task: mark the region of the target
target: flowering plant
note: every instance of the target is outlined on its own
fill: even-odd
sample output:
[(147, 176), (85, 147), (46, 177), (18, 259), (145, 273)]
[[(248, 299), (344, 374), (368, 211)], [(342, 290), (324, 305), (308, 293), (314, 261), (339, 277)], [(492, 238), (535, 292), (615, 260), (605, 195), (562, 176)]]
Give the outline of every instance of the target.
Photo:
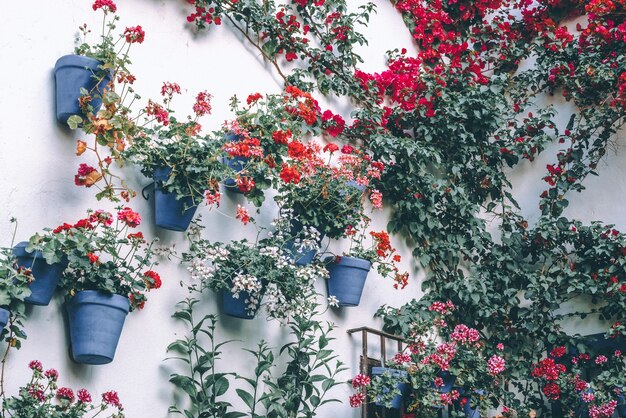
[(379, 232), (371, 231), (367, 234), (371, 237), (371, 245), (366, 245), (366, 230), (370, 223), (370, 219), (363, 215), (361, 221), (356, 227), (349, 225), (344, 232), (345, 236), (350, 239), (350, 247), (343, 255), (364, 259), (371, 262), (375, 267), (380, 275), (384, 277), (391, 277), (395, 282), (394, 287), (402, 289), (407, 286), (409, 274), (406, 272), (401, 273), (398, 267), (402, 257), (396, 253), (396, 249), (391, 246), (389, 234), (383, 230)]
[[(113, 161), (121, 162), (120, 154), (140, 131), (131, 114), (130, 104), (139, 98), (132, 86), (136, 78), (129, 71), (127, 67), (130, 63), (129, 52), (132, 44), (144, 42), (145, 34), (141, 26), (128, 27), (121, 33), (115, 34), (116, 26), (119, 16), (114, 14), (117, 10), (116, 4), (111, 0), (96, 0), (92, 7), (94, 11), (102, 10), (103, 16), (102, 32), (99, 43), (92, 45), (87, 42), (87, 35), (91, 32), (85, 24), (79, 28), (84, 38), (82, 43), (76, 48), (75, 53), (93, 58), (101, 62), (100, 71), (93, 76), (108, 82), (102, 91), (83, 91), (80, 100), (80, 106), (84, 116), (71, 116), (68, 120), (68, 125), (73, 129), (80, 127), (85, 134), (94, 136), (92, 144), (82, 139), (77, 140), (76, 154), (80, 156), (87, 150), (92, 151), (97, 161), (97, 168), (85, 163), (81, 163), (74, 180), (77, 186), (92, 187), (102, 180), (104, 184), (96, 195), (98, 199), (105, 198), (116, 201), (121, 198), (127, 201), (135, 195), (122, 178), (109, 169)], [(95, 98), (102, 99), (103, 107), (94, 115), (91, 103)]]
[[(281, 206), (293, 209), (295, 220), (303, 225), (315, 227), (321, 234), (333, 239), (341, 237), (346, 228), (359, 222), (364, 210), (362, 198), (365, 188), (370, 186), (372, 180), (379, 179), (384, 167), (381, 163), (375, 162), (365, 154), (347, 145), (343, 147), (335, 165), (332, 164), (331, 155), (340, 149), (334, 144), (330, 143), (323, 148), (314, 141), (304, 144), (293, 140), (289, 145), (288, 158), (282, 166), (278, 175), (277, 184), (278, 194), (275, 199)], [(382, 196), (375, 190), (369, 195), (375, 207), (382, 207)]]
[(223, 151), (227, 160), (237, 159), (241, 164), (232, 176), (238, 189), (246, 194), (247, 198), (257, 206), (261, 205), (264, 199), (263, 190), (271, 186), (273, 177), (273, 170), (281, 168), (289, 150), (294, 146), (301, 145), (304, 137), (308, 135), (320, 135), (322, 126), (321, 115), (318, 103), (310, 94), (292, 86), (287, 86), (281, 94), (263, 95), (255, 93), (249, 95), (246, 100), (246, 105), (240, 108), (240, 103), (235, 96), (231, 102), (231, 109), (236, 115), (236, 119), (224, 125), (224, 135)]
[(65, 223), (52, 230), (46, 229), (45, 235), (35, 234), (30, 241), (31, 248), (40, 250), (45, 254), (55, 254), (49, 249), (54, 248), (59, 249), (67, 256), (69, 263), (60, 284), (66, 293), (68, 298), (83, 290), (95, 290), (122, 295), (129, 298), (132, 309), (143, 307), (147, 299), (145, 292), (159, 288), (161, 284), (160, 276), (152, 270), (154, 253), (152, 248), (155, 241), (147, 242), (141, 232), (130, 232), (141, 223), (141, 216), (128, 207), (118, 207), (116, 215), (100, 210), (87, 212), (88, 216), (73, 224)]
[(59, 373), (54, 369), (44, 370), (41, 361), (34, 360), (29, 363), (29, 367), (32, 371), (32, 376), (29, 382), (20, 388), (17, 396), (3, 399), (2, 408), (2, 415), (8, 414), (12, 417), (18, 418), (37, 417), (47, 417), (54, 418), (71, 417), (75, 418), (100, 416), (105, 411), (113, 409), (108, 418), (124, 418), (123, 409), (117, 393), (113, 391), (103, 393), (101, 403), (94, 403), (91, 394), (84, 388), (75, 392), (67, 387), (59, 387), (58, 383)]
[[(31, 270), (19, 267), (11, 249), (13, 248), (0, 247), (0, 308), (5, 309), (10, 312), (9, 327), (3, 327), (0, 331), (0, 337), (4, 338), (8, 345), (8, 349), (12, 347), (20, 348), (21, 344), (20, 339), (27, 338), (21, 327), (21, 321), (25, 314), (25, 308), (24, 299), (29, 296), (31, 292), (28, 286), (33, 279)], [(15, 218), (11, 220), (15, 223)]]
[[(492, 408), (496, 405), (506, 405), (504, 397), (511, 396), (504, 391), (506, 366), (504, 346), (500, 344), (492, 349), (487, 346), (479, 331), (462, 324), (452, 325), (450, 315), (456, 308), (452, 301), (433, 303), (423, 318), (415, 318), (407, 335), (407, 351), (396, 354), (389, 363), (389, 367), (406, 372), (406, 374), (385, 374), (373, 377), (367, 392), (369, 399), (390, 401), (385, 395), (385, 391), (396, 386), (398, 382), (409, 383), (412, 389), (411, 401), (408, 412), (417, 412), (419, 416), (433, 416), (442, 405), (464, 404), (470, 401), (474, 410), (477, 406), (484, 410)], [(354, 406), (359, 406), (366, 399), (360, 389), (350, 402)], [(382, 307), (378, 314), (384, 318), (388, 313), (393, 316), (393, 309)]]
[(199, 280), (199, 284), (194, 284), (191, 288), (198, 291), (208, 288), (217, 291), (230, 291), (235, 298), (245, 297), (248, 311), (253, 313), (261, 304), (263, 298), (268, 317), (284, 320), (294, 315), (307, 315), (314, 306), (315, 296), (314, 284), (317, 279), (326, 277), (327, 271), (321, 263), (315, 262), (308, 265), (296, 265), (291, 251), (285, 244), (293, 237), (289, 234), (290, 220), (286, 217), (279, 217), (274, 222), (277, 231), (268, 234), (268, 237), (252, 242), (245, 239), (224, 244), (220, 242), (213, 243), (203, 239), (192, 238), (190, 251), (184, 255), (184, 260), (190, 263), (188, 268), (193, 279)]
[(617, 344), (609, 344), (601, 349), (582, 338), (577, 346), (585, 349), (586, 352), (579, 352), (577, 348), (570, 348), (566, 345), (556, 346), (549, 352), (547, 357), (534, 364), (531, 373), (533, 378), (538, 382), (542, 392), (549, 401), (558, 403), (561, 409), (578, 411), (587, 410), (591, 418), (607, 418), (611, 417), (618, 404), (623, 406), (625, 402), (623, 392), (626, 388), (626, 362), (621, 350), (613, 348)]
[(220, 204), (219, 180), (224, 169), (218, 158), (221, 142), (201, 134), (202, 127), (198, 121), (203, 116), (211, 113), (211, 95), (204, 91), (197, 94), (193, 109), (193, 115), (179, 121), (174, 115), (171, 106), (174, 95), (182, 93), (177, 83), (164, 82), (161, 91), (164, 105), (150, 100), (143, 113), (147, 122), (142, 126), (143, 132), (135, 138), (133, 145), (124, 152), (124, 158), (131, 162), (139, 165), (143, 174), (151, 178), (158, 169), (170, 169), (167, 179), (161, 186), (166, 193), (174, 193), (178, 198), (190, 197), (196, 205), (201, 201), (204, 195), (209, 204)]

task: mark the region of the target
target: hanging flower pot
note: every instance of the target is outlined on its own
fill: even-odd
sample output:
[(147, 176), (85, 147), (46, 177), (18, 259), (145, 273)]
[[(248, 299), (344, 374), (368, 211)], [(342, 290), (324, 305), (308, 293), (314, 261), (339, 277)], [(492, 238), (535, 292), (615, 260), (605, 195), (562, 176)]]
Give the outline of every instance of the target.
[(34, 305), (47, 306), (51, 300), (60, 278), (67, 265), (67, 258), (60, 262), (52, 264), (48, 264), (44, 258), (41, 251), (37, 251), (30, 253), (26, 251), (27, 242), (19, 242), (13, 249), (13, 255), (16, 257), (18, 266), (24, 268), (31, 269), (34, 280), (28, 285), (31, 291), (31, 295), (25, 298), (24, 301)]
[(371, 267), (371, 263), (364, 259), (352, 257), (337, 257), (327, 266), (330, 276), (327, 282), (328, 295), (336, 297), (339, 305), (345, 307), (358, 306), (367, 276)]
[(68, 301), (67, 306), (70, 330), (71, 350), (73, 359), (80, 363), (97, 365), (110, 363), (114, 357), (126, 316), (129, 311), (129, 299), (124, 296), (92, 290), (85, 290), (79, 292)]
[(58, 59), (54, 69), (56, 85), (56, 116), (58, 121), (65, 124), (70, 116), (82, 114), (79, 103), (79, 99), (81, 95), (81, 88), (83, 88), (92, 94), (92, 99), (90, 103), (96, 113), (102, 105), (102, 99), (94, 97), (93, 93), (97, 90), (101, 94), (103, 90), (111, 80), (108, 74), (102, 79), (98, 80), (94, 75), (101, 71), (99, 67), (102, 63), (95, 59), (89, 57), (78, 55), (67, 55)]
[(249, 303), (245, 302), (250, 299), (250, 294), (245, 291), (240, 291), (238, 298), (235, 298), (233, 294), (230, 290), (222, 290), (223, 310), (225, 314), (230, 316), (249, 320), (254, 318), (258, 309), (258, 302), (253, 310), (249, 310)]
[(620, 417), (626, 417), (626, 399), (623, 393), (623, 392), (617, 396), (616, 399), (618, 403), (617, 404), (616, 410), (617, 410)]
[(192, 197), (185, 197), (179, 200), (174, 193), (168, 193), (162, 190), (162, 184), (167, 180), (172, 168), (167, 167), (163, 167), (154, 171), (153, 177), (155, 182), (154, 213), (155, 224), (159, 227), (170, 230), (177, 231), (185, 231), (191, 222), (198, 206), (194, 205)]
[[(244, 157), (228, 157), (224, 156), (222, 162), (230, 168), (236, 172), (241, 172), (245, 168), (248, 163), (249, 159)], [(228, 178), (222, 181), (226, 189), (227, 190), (236, 193), (243, 194), (244, 192), (240, 190), (234, 178)]]
[[(402, 405), (402, 399), (407, 393), (409, 389), (409, 385), (406, 383), (400, 383), (396, 386), (401, 393), (394, 396), (394, 397), (391, 403), (391, 409), (400, 409)], [(391, 374), (393, 377), (400, 378), (404, 378), (408, 375), (405, 371), (392, 369), (384, 367), (372, 367), (372, 375), (374, 376), (383, 374), (387, 372)], [(376, 402), (376, 406), (385, 406), (384, 402)]]
[(3, 308), (0, 308), (0, 330), (6, 326), (9, 321), (10, 316), (10, 312), (7, 310)]
[(436, 387), (433, 382), (433, 386), (437, 391), (439, 393), (450, 393), (456, 380), (456, 376), (452, 374), (448, 371), (439, 371), (438, 376), (443, 380), (443, 385)]
[[(463, 395), (467, 392), (462, 388), (456, 388), (462, 397), (455, 403), (457, 406), (462, 406), (463, 411), (465, 418), (480, 418), (480, 411), (477, 405), (475, 409), (471, 407), (471, 395)], [(484, 395), (485, 392), (482, 390), (478, 390), (474, 392), (477, 395)], [(454, 379), (456, 378), (454, 375)]]
[[(301, 248), (299, 249), (295, 248), (295, 238), (288, 240), (285, 244), (285, 248), (291, 253), (296, 265), (307, 265), (311, 263), (317, 253), (317, 248)], [(291, 230), (290, 232), (291, 236), (296, 237), (302, 232), (304, 227), (301, 222), (293, 220)], [(319, 241), (318, 246), (319, 248)], [(321, 236), (320, 239), (321, 242)]]

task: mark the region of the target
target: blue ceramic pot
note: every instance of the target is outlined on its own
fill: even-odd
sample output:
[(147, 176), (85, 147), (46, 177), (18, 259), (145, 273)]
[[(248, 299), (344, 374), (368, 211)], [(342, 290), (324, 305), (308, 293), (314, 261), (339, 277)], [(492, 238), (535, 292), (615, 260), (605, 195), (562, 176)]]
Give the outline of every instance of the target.
[[(237, 173), (243, 170), (248, 163), (249, 159), (244, 157), (232, 157), (227, 155), (222, 158), (222, 162), (226, 165), (231, 169)], [(222, 181), (226, 189), (231, 192), (243, 194), (237, 185), (235, 179), (231, 178), (228, 178)], [(225, 136), (225, 142), (236, 142), (240, 140), (240, 136), (232, 133)]]
[(129, 311), (129, 302), (128, 298), (120, 295), (91, 290), (85, 290), (77, 293), (67, 304), (70, 331), (71, 349), (73, 359), (80, 363), (97, 365), (110, 363), (113, 359), (122, 330), (126, 316)]
[[(285, 243), (285, 247), (292, 255), (297, 265), (307, 265), (311, 263), (317, 253), (317, 249), (306, 249), (298, 250), (294, 248), (295, 242), (295, 238), (290, 240)], [(292, 237), (297, 237), (301, 233), (303, 229), (303, 224), (297, 221), (294, 221), (290, 232)]]
[(347, 307), (358, 306), (367, 276), (371, 267), (371, 263), (363, 259), (352, 257), (337, 257), (327, 266), (330, 276), (327, 282), (328, 295), (336, 297), (339, 302), (339, 306)]
[(83, 115), (79, 105), (80, 91), (83, 88), (92, 93), (92, 98), (91, 105), (96, 113), (100, 109), (102, 102), (100, 98), (93, 97), (96, 91), (101, 92), (111, 80), (109, 74), (98, 83), (98, 79), (93, 76), (102, 70), (98, 68), (102, 63), (99, 61), (88, 57), (77, 55), (67, 55), (58, 59), (55, 65), (54, 71), (56, 84), (56, 116), (58, 121), (65, 124), (71, 115)]
[(190, 224), (197, 209), (197, 205), (193, 205), (193, 200), (190, 196), (181, 199), (177, 199), (175, 194), (164, 192), (161, 188), (161, 184), (167, 180), (172, 168), (167, 167), (163, 167), (155, 170), (153, 177), (155, 182), (154, 213), (155, 224), (159, 227), (170, 230), (177, 231), (185, 231)]
[[(249, 160), (248, 158), (240, 157), (228, 157), (224, 156), (222, 162), (237, 173), (243, 170), (247, 164)], [(222, 181), (226, 189), (227, 190), (235, 193), (244, 194), (237, 185), (235, 179), (231, 178), (228, 178)]]
[(7, 310), (3, 308), (0, 308), (0, 331), (6, 326), (9, 321), (10, 316), (10, 312)]
[[(406, 383), (399, 383), (397, 386), (401, 393), (395, 396), (392, 401), (391, 406), (392, 409), (400, 409), (402, 404), (402, 399), (407, 393), (409, 389), (409, 385)], [(408, 375), (405, 371), (392, 369), (384, 367), (372, 367), (372, 376), (381, 375), (386, 372), (390, 372), (392, 376), (400, 378), (404, 378)], [(376, 402), (376, 406), (385, 406), (384, 403)]]
[(616, 397), (616, 399), (618, 403), (616, 409), (620, 417), (626, 417), (626, 399), (623, 393)]
[(48, 265), (41, 251), (37, 251), (30, 253), (26, 252), (27, 242), (19, 242), (13, 249), (13, 255), (17, 258), (17, 263), (20, 267), (31, 269), (34, 280), (29, 286), (32, 294), (23, 301), (34, 305), (47, 306), (51, 300), (60, 278), (67, 266), (68, 262), (66, 257), (60, 262)]
[(235, 298), (230, 290), (222, 290), (223, 308), (224, 313), (230, 316), (249, 320), (254, 318), (256, 314), (256, 310), (251, 313), (247, 308), (246, 300), (249, 296), (249, 293), (244, 291), (239, 292), (239, 297)]
[[(448, 371), (442, 371), (438, 373), (438, 377), (442, 378), (443, 382), (443, 386), (436, 388), (437, 392), (440, 393), (450, 393), (456, 380), (456, 376), (452, 374)], [(433, 388), (435, 388), (434, 383), (433, 384)]]

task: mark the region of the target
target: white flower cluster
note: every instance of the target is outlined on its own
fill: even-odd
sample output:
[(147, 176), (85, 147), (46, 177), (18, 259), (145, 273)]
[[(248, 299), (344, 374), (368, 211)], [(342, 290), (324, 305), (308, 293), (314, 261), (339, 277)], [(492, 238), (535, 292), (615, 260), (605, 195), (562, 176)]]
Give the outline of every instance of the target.
[(246, 298), (244, 302), (246, 303), (248, 313), (251, 314), (255, 312), (259, 305), (261, 300), (261, 295), (262, 285), (260, 280), (253, 276), (248, 274), (237, 274), (232, 281), (232, 285), (231, 292), (234, 298), (239, 298), (241, 292), (246, 292), (248, 296)]

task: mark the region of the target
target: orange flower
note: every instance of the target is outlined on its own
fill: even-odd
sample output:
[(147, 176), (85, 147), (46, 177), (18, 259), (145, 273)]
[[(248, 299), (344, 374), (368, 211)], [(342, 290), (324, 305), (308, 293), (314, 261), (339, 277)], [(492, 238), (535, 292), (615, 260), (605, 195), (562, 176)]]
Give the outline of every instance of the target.
[(79, 156), (83, 154), (86, 150), (87, 148), (87, 144), (86, 142), (81, 140), (77, 140), (76, 153), (77, 156)]

